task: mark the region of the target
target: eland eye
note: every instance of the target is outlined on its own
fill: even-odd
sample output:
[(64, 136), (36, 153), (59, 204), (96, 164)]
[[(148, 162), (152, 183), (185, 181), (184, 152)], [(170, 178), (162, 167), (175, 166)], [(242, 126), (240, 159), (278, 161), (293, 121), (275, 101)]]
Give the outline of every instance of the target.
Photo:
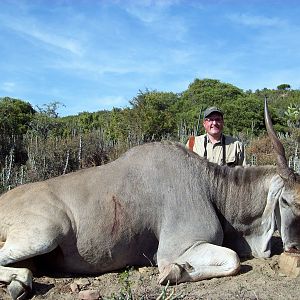
[(289, 206), (289, 205), (286, 199), (284, 198), (282, 198), (281, 201), (282, 201), (282, 205), (285, 206)]

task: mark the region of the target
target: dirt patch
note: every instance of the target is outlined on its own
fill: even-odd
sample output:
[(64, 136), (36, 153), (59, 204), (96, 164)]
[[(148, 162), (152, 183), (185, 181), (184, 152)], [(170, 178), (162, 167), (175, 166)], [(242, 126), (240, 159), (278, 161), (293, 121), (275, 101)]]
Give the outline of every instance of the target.
[[(278, 266), (279, 255), (275, 255), (268, 259), (250, 259), (242, 261), (241, 271), (238, 275), (231, 277), (217, 278), (191, 283), (185, 283), (174, 286), (168, 287), (167, 293), (174, 292), (173, 297), (177, 295), (177, 299), (254, 299), (267, 300), (274, 299), (279, 300), (296, 299), (300, 299), (299, 285), (300, 287), (300, 278), (289, 278), (279, 273)], [(59, 278), (43, 277), (35, 278), (33, 283), (34, 291), (33, 299), (47, 299), (60, 300), (78, 299), (78, 292), (72, 292), (71, 287), (72, 283), (76, 283), (80, 290), (86, 289), (99, 291), (102, 299), (127, 299), (125, 298), (119, 298), (123, 292), (124, 295), (132, 293), (132, 299), (156, 299), (163, 292), (163, 287), (157, 284), (158, 272), (157, 267), (144, 267), (146, 268), (133, 269), (117, 273), (110, 273), (95, 277), (70, 278), (66, 277)], [(4, 286), (0, 286), (0, 299), (4, 300), (9, 299)]]

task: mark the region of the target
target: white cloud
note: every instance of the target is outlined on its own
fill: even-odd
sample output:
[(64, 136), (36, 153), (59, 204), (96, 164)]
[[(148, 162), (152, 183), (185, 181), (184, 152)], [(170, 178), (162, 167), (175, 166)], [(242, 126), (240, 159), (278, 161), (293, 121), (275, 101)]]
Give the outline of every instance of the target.
[(128, 99), (124, 99), (126, 98), (122, 96), (105, 96), (91, 101), (92, 105), (89, 106), (91, 106), (93, 111), (95, 111), (103, 109), (112, 109), (113, 107), (120, 108), (125, 107), (124, 103), (127, 104), (128, 104)]
[[(162, 66), (157, 62), (149, 61), (140, 65), (139, 62), (133, 62), (130, 60), (119, 60), (113, 56), (108, 58), (108, 62), (91, 60), (85, 59), (81, 60), (65, 61), (57, 61), (47, 67), (59, 70), (67, 70), (81, 74), (85, 78), (89, 73), (89, 76), (100, 76), (111, 74), (120, 75), (125, 75), (129, 73), (145, 74), (146, 73), (157, 73), (162, 70)], [(93, 80), (93, 77), (89, 78)]]
[(27, 30), (23, 30), (22, 32), (29, 35), (38, 40), (42, 42), (61, 49), (66, 50), (74, 54), (78, 55), (82, 55), (82, 49), (79, 44), (78, 42), (73, 39), (64, 37), (62, 36), (58, 36), (55, 34), (51, 34), (47, 32), (42, 32), (42, 31), (35, 28), (30, 29), (30, 28)]
[(128, 14), (137, 19), (154, 32), (158, 35), (165, 38), (165, 39), (182, 40), (185, 35), (187, 31), (186, 22), (182, 17), (175, 16), (171, 14), (169, 8), (181, 2), (177, 0), (146, 0), (142, 1), (132, 1), (123, 6), (123, 8)]
[(284, 20), (274, 17), (268, 17), (256, 15), (244, 14), (232, 14), (227, 16), (227, 18), (231, 20), (232, 22), (240, 24), (247, 26), (259, 27), (263, 26), (264, 27), (279, 27), (285, 24)]
[(4, 15), (0, 15), (0, 23), (9, 28), (19, 33), (32, 38), (42, 43), (61, 49), (65, 50), (73, 54), (78, 55), (82, 55), (83, 50), (79, 42), (73, 38), (67, 37), (62, 35), (57, 32), (55, 32), (54, 28), (50, 28), (46, 29), (44, 26), (33, 19), (29, 17), (21, 17), (15, 18), (11, 16), (8, 17)]
[(5, 92), (8, 93), (10, 93), (14, 91), (16, 84), (13, 82), (4, 82), (1, 84), (1, 88), (0, 89)]
[[(130, 1), (126, 1), (126, 5), (124, 1), (124, 5), (123, 8), (130, 14), (136, 17), (142, 21), (147, 23), (151, 23), (156, 21), (159, 19), (161, 19), (164, 14), (167, 10), (169, 8), (181, 2), (180, 0), (132, 0)], [(118, 5), (122, 5), (122, 4), (121, 0), (118, 4)]]

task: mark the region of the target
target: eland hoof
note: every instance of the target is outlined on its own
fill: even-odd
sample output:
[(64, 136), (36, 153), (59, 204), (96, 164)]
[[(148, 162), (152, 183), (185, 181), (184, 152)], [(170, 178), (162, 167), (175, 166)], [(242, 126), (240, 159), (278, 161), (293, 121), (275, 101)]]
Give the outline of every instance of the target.
[(164, 285), (166, 285), (168, 281), (171, 283), (178, 283), (180, 279), (182, 276), (182, 272), (184, 269), (179, 265), (175, 263), (174, 263), (167, 265), (160, 274), (158, 280), (159, 284)]

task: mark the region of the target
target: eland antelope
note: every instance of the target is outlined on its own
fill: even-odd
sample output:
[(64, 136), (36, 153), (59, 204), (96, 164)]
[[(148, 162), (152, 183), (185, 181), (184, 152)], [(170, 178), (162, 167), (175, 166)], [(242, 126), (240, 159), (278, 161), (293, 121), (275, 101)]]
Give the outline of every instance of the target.
[(240, 267), (239, 256), (248, 255), (259, 257), (269, 257), (271, 248), (270, 241), (276, 225), (282, 237), (284, 252), (300, 252), (300, 176), (288, 168), (283, 146), (274, 132), (266, 103), (265, 114), (266, 126), (277, 154), (277, 166), (239, 167), (232, 168), (211, 163), (177, 143), (157, 142), (134, 147), (116, 160), (108, 164), (83, 170), (44, 181), (20, 186), (0, 196), (0, 281), (6, 283), (12, 299), (24, 298), (32, 286), (32, 274), (29, 269), (16, 267), (15, 263), (33, 258), (48, 270), (71, 274), (98, 274), (119, 269), (129, 265), (146, 265), (155, 260), (158, 266), (160, 283), (178, 283), (237, 274)]

